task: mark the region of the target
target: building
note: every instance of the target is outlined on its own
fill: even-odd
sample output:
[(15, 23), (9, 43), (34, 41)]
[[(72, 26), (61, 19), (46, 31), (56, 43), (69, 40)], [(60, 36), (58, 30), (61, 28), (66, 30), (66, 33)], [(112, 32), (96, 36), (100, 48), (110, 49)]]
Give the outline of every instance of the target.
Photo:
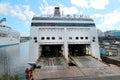
[(120, 37), (120, 31), (116, 31), (115, 33), (114, 31), (114, 36), (116, 37)]
[(86, 17), (81, 16), (77, 17), (73, 16), (61, 16), (60, 12), (59, 7), (55, 7), (54, 15), (52, 16), (34, 16), (32, 19), (30, 35), (31, 39), (30, 44), (30, 62), (36, 62), (36, 61), (40, 56), (49, 57), (57, 57), (61, 55), (62, 54), (69, 63), (69, 55), (75, 56), (81, 56), (90, 55), (95, 57), (99, 59), (100, 59), (100, 57), (98, 41), (97, 28), (96, 30), (95, 24), (93, 20), (93, 19)]
[(120, 35), (120, 31), (118, 30), (112, 30), (108, 31), (104, 32), (104, 33), (106, 37), (110, 36), (115, 37), (119, 37)]

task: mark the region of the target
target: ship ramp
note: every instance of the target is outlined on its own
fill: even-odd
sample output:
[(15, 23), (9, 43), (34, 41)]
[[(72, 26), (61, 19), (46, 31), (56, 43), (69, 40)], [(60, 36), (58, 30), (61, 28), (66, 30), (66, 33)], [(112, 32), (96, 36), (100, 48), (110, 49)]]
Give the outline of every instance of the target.
[(68, 68), (68, 65), (65, 59), (63, 58), (65, 57), (40, 57), (39, 61), (37, 62), (37, 66), (39, 66), (41, 70), (63, 70)]
[(70, 58), (75, 65), (80, 68), (95, 68), (98, 67), (96, 68), (105, 67), (109, 66), (104, 63), (98, 60), (91, 56), (70, 56)]

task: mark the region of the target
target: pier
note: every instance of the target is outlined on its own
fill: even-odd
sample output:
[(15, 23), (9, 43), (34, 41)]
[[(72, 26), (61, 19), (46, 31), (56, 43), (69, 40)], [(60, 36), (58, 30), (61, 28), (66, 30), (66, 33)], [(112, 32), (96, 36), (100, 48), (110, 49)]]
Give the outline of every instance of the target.
[[(41, 68), (36, 68), (33, 72), (33, 77), (35, 80), (44, 79), (52, 80), (53, 79), (59, 79), (57, 80), (62, 79), (62, 80), (71, 79), (82, 79), (89, 80), (86, 78), (96, 78), (94, 79), (100, 78), (100, 79), (104, 77), (108, 76), (108, 78), (109, 80), (109, 77), (114, 76), (112, 77), (116, 76), (120, 76), (120, 68), (118, 66), (112, 65), (108, 65), (90, 56), (78, 56), (76, 57), (71, 57), (73, 62), (75, 62), (75, 65), (73, 66), (64, 67), (66, 66), (62, 64), (64, 64), (64, 62), (65, 64), (64, 59), (60, 58), (62, 57), (56, 58), (58, 57), (54, 58), (41, 58), (41, 60), (38, 64), (39, 66), (42, 65)], [(57, 61), (57, 65), (56, 63)]]

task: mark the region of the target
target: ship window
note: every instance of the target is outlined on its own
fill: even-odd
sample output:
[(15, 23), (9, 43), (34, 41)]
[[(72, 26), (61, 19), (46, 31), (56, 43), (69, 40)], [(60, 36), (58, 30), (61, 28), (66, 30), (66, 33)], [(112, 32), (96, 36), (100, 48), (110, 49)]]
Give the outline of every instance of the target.
[(62, 37), (59, 37), (59, 40), (62, 40)]
[(72, 37), (69, 37), (70, 40), (72, 40)]
[(93, 42), (95, 42), (95, 37), (93, 37)]
[(37, 40), (35, 40), (35, 43), (37, 43)]
[(85, 37), (85, 39), (88, 39), (88, 37)]
[(86, 27), (95, 27), (95, 24), (93, 23), (35, 23), (35, 22), (30, 25), (32, 26), (73, 26)]
[(34, 40), (38, 39), (36, 38), (38, 37), (34, 37)]
[(92, 41), (95, 42), (95, 40)]
[(83, 39), (83, 37), (80, 37), (80, 39)]
[(52, 37), (52, 40), (55, 40), (55, 37)]
[(50, 40), (50, 37), (45, 38), (48, 40)]
[(74, 38), (78, 40), (79, 38), (80, 37), (76, 37)]
[(41, 37), (41, 40), (44, 40), (44, 37)]

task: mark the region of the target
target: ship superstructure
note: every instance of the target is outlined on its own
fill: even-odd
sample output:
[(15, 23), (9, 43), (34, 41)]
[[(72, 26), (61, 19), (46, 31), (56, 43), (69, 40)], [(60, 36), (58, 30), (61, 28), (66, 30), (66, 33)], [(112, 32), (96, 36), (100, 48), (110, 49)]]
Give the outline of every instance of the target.
[(0, 20), (0, 46), (4, 46), (16, 44), (20, 43), (20, 33), (14, 30), (10, 27), (9, 28), (6, 24), (6, 18), (4, 18)]
[(55, 7), (54, 15), (52, 16), (34, 16), (32, 19), (30, 35), (31, 39), (30, 44), (30, 62), (36, 62), (39, 58), (40, 56), (49, 57), (57, 57), (63, 55), (65, 59), (69, 62), (69, 56), (81, 56), (90, 55), (94, 57), (99, 59), (100, 61), (100, 57), (98, 41), (97, 30), (94, 22), (93, 19), (86, 17), (81, 16), (77, 17), (78, 16), (73, 16), (67, 15), (69, 16), (63, 16), (60, 14), (60, 10), (59, 7)]

